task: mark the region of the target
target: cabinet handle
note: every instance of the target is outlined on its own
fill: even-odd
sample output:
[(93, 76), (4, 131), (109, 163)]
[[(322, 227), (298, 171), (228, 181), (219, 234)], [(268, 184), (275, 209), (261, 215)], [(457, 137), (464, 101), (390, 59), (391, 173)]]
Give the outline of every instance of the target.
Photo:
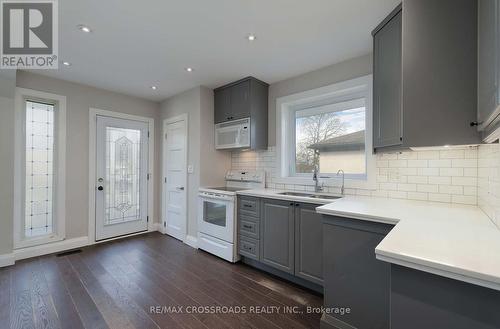
[(252, 205), (246, 204), (242, 205), (247, 208), (252, 208)]
[(244, 223), (243, 227), (247, 229), (252, 229), (252, 226), (248, 225), (245, 225)]
[(470, 122), (470, 125), (471, 127), (478, 126), (481, 124), (482, 124), (482, 122), (472, 121), (474, 122)]
[(292, 202), (291, 201), (290, 206), (294, 206), (294, 203)]
[(301, 205), (298, 203), (296, 203), (295, 206), (298, 207)]

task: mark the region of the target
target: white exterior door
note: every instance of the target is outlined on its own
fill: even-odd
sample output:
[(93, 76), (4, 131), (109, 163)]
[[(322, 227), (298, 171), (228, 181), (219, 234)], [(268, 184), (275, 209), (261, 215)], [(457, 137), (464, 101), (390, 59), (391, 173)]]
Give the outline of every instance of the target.
[(167, 119), (164, 123), (164, 150), (163, 154), (164, 174), (164, 187), (163, 191), (164, 217), (163, 221), (166, 233), (178, 239), (184, 241), (187, 233), (187, 171), (187, 117), (180, 117), (175, 119)]
[(148, 226), (148, 144), (148, 123), (144, 122), (101, 116), (97, 116), (96, 165), (96, 241), (147, 230)]

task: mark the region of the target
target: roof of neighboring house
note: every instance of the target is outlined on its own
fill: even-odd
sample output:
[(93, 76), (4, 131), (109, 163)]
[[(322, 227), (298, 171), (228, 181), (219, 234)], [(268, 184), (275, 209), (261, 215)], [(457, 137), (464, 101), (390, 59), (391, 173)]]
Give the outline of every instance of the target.
[(356, 132), (328, 139), (308, 146), (308, 148), (326, 152), (343, 151), (364, 150), (365, 146), (365, 131), (361, 130)]

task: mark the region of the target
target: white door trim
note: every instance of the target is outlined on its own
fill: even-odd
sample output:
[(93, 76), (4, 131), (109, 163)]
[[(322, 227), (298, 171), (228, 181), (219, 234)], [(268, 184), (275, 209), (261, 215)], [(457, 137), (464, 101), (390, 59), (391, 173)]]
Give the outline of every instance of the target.
[(117, 112), (93, 108), (89, 108), (89, 194), (89, 205), (88, 228), (88, 243), (91, 245), (96, 243), (95, 227), (96, 221), (95, 214), (96, 210), (95, 193), (96, 171), (96, 147), (97, 115), (102, 116), (139, 121), (148, 123), (148, 128), (150, 136), (149, 140), (148, 161), (148, 171), (149, 175), (148, 188), (148, 214), (149, 218), (148, 225), (148, 231), (154, 231), (156, 228), (154, 224), (154, 220), (155, 216), (154, 211), (154, 185), (155, 180), (153, 175), (154, 171), (154, 119), (152, 118), (133, 115)]
[[(167, 174), (166, 171), (166, 145), (165, 140), (166, 128), (167, 124), (174, 123), (178, 121), (185, 121), (185, 135), (186, 139), (185, 148), (185, 158), (188, 162), (188, 154), (189, 140), (188, 115), (189, 114), (185, 113), (174, 117), (167, 118), (163, 120), (161, 141), (162, 145), (162, 173), (161, 182), (162, 186), (161, 201), (161, 218), (160, 225), (162, 234), (166, 234), (166, 200), (165, 202), (166, 194), (166, 186), (165, 179)], [(186, 210), (186, 214), (183, 228), (184, 234), (183, 241), (186, 241), (187, 235), (187, 225), (188, 217), (187, 208), (189, 189), (187, 179), (187, 171), (184, 179), (184, 183), (186, 194), (185, 202), (183, 206)]]

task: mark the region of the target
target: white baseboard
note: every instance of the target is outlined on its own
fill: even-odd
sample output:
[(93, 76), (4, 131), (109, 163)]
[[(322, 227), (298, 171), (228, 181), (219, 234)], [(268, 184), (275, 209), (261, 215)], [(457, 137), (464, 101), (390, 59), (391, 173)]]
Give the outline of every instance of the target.
[[(61, 252), (68, 250), (79, 248), (92, 244), (96, 244), (96, 242), (90, 242), (87, 236), (84, 237), (74, 238), (46, 244), (36, 246), (17, 249), (8, 254), (0, 255), (0, 267), (14, 265), (15, 261), (49, 254)], [(137, 233), (142, 234), (154, 231), (158, 231), (162, 232), (163, 225), (159, 223), (154, 223), (153, 228), (145, 232)], [(115, 239), (121, 239), (125, 237), (119, 237)], [(194, 243), (196, 246), (196, 240), (194, 237)], [(106, 240), (109, 241), (114, 239)]]
[(166, 233), (164, 228), (163, 223), (155, 223), (156, 231), (158, 231), (163, 234), (165, 234)]
[(188, 245), (196, 249), (198, 248), (197, 245), (197, 238), (193, 236), (187, 235), (185, 240), (183, 242)]
[(14, 265), (15, 261), (15, 259), (13, 253), (9, 253), (9, 254), (0, 255), (0, 268), (3, 267)]
[(30, 247), (23, 248), (14, 250), (12, 254), (14, 259), (17, 261), (18, 260), (50, 254), (83, 247), (89, 245), (88, 237), (86, 236), (84, 237), (74, 238), (60, 241), (52, 243)]

